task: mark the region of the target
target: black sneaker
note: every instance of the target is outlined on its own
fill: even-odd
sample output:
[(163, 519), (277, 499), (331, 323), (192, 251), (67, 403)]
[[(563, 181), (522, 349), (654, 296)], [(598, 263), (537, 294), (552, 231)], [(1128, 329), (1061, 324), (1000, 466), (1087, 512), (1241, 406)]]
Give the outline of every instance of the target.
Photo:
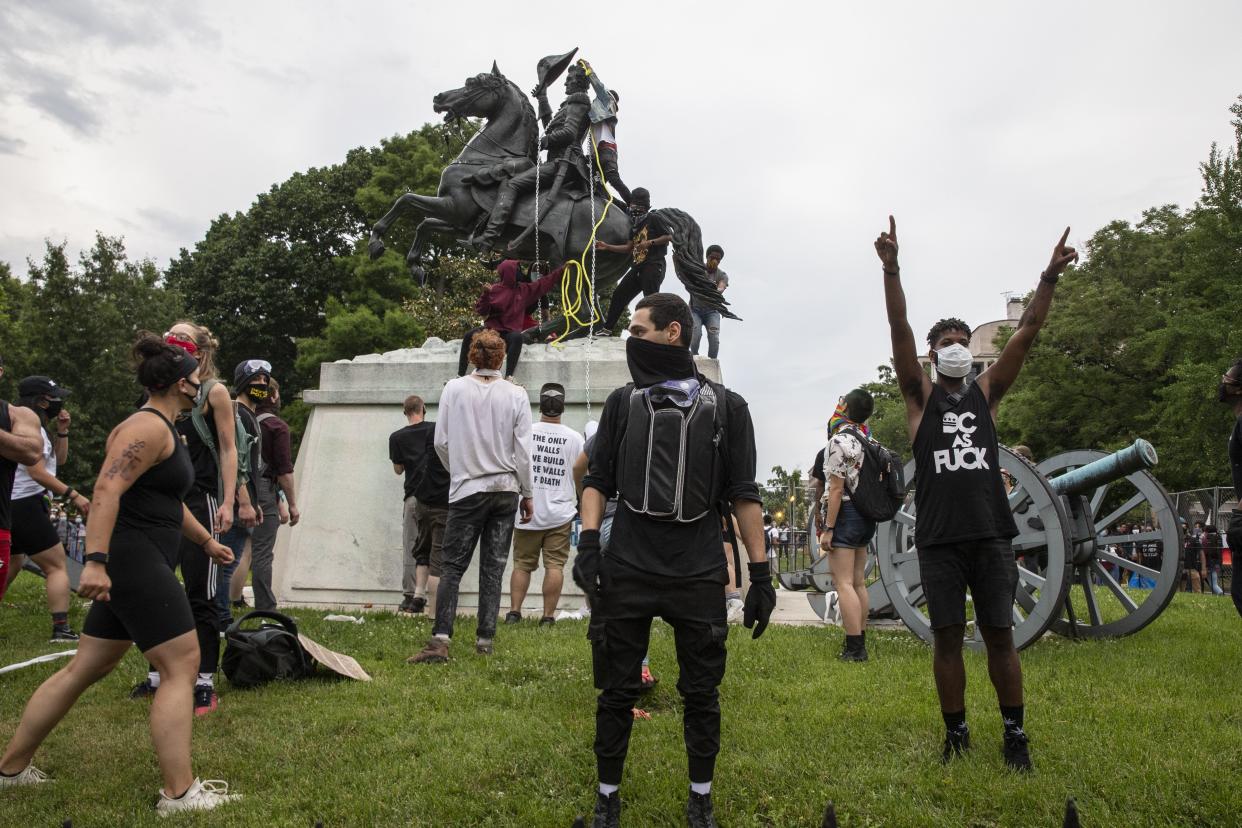
[(554, 626), (555, 622), (555, 617), (551, 616), (543, 616), (539, 622), (539, 627), (550, 627)]
[(249, 606), (246, 602), (244, 598), (232, 601), (232, 608), (235, 610), (244, 610), (249, 609)]
[(960, 730), (947, 730), (942, 751), (942, 762), (947, 763), (956, 756), (960, 756), (971, 747), (968, 727), (964, 724)]
[(49, 642), (54, 644), (63, 643), (75, 643), (79, 641), (79, 635), (75, 632), (66, 624), (64, 625), (54, 625)]
[(518, 624), (522, 619), (522, 614), (518, 611), (508, 611), (504, 619), (504, 624)]
[(410, 604), (410, 611), (414, 614), (421, 614), (426, 610), (427, 600), (425, 597), (414, 597)]
[(152, 684), (150, 678), (148, 677), (134, 687), (131, 691), (129, 697), (131, 699), (141, 699), (153, 697), (157, 692), (158, 688)]
[(621, 803), (618, 792), (614, 792), (606, 796), (601, 793), (597, 793), (597, 800), (593, 815), (592, 828), (620, 828), (620, 818)]
[(712, 802), (710, 793), (706, 794), (698, 794), (691, 791), (687, 805), (687, 821), (690, 828), (717, 828), (717, 824), (714, 819)]
[(1021, 728), (1008, 730), (1004, 733), (1002, 750), (1005, 762), (1008, 768), (1017, 772), (1029, 772), (1033, 770), (1028, 747), (1029, 739)]
[(194, 713), (195, 717), (207, 715), (216, 710), (218, 706), (218, 698), (212, 686), (201, 684), (196, 684), (194, 691)]
[(414, 599), (406, 596), (396, 610), (397, 614), (402, 615), (410, 615), (415, 614), (412, 605)]

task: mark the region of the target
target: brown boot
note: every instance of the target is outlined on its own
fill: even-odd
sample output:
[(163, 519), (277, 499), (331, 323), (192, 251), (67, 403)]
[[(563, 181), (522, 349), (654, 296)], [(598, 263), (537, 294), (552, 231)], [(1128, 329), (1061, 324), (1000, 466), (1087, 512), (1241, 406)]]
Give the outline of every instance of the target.
[(433, 636), (420, 652), (407, 659), (407, 663), (411, 664), (428, 663), (444, 663), (448, 661), (448, 654), (449, 646), (447, 641)]

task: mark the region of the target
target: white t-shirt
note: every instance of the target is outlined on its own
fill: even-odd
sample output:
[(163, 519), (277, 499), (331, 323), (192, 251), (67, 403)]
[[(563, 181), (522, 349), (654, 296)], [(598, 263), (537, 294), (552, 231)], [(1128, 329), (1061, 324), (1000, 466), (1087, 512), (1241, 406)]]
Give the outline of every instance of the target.
[[(30, 477), (27, 466), (19, 464), (15, 471), (11, 497), (14, 500), (43, 494), (45, 488)], [(43, 458), (45, 470), (54, 477), (57, 471), (57, 462), (52, 443), (45, 429), (40, 429), (43, 442)]]
[(534, 514), (530, 523), (515, 523), (516, 530), (546, 530), (560, 527), (572, 520), (577, 510), (576, 493), (573, 476), (573, 465), (583, 450), (584, 440), (576, 431), (566, 426), (554, 423), (536, 422), (532, 426), (531, 443), (531, 462)]
[(596, 124), (592, 124), (591, 128), (594, 134), (595, 142), (598, 146), (607, 143), (616, 146), (616, 137), (611, 119)]

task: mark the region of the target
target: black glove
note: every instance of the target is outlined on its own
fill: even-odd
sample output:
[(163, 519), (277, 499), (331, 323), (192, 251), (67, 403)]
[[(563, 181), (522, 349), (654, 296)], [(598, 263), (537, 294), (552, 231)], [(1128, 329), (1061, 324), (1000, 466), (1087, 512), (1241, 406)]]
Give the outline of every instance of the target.
[(601, 552), (600, 535), (599, 530), (584, 530), (580, 533), (577, 548), (577, 553), (572, 570), (572, 578), (579, 588), (587, 595), (588, 599), (594, 599), (597, 593)]
[(757, 639), (766, 628), (777, 601), (776, 593), (772, 583), (770, 565), (768, 561), (748, 563), (750, 578), (750, 587), (745, 599), (743, 621), (745, 628), (755, 627), (751, 638)]

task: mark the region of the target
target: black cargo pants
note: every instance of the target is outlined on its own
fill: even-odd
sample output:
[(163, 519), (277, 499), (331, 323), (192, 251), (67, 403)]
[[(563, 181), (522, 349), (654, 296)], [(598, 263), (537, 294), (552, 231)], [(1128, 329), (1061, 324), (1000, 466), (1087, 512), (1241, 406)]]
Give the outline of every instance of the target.
[(601, 590), (595, 601), (588, 636), (592, 641), (595, 687), (601, 691), (597, 701), (595, 750), (600, 783), (620, 785), (633, 721), (632, 710), (640, 694), (642, 661), (648, 650), (651, 621), (658, 616), (673, 627), (680, 674), (677, 687), (684, 704), (683, 727), (691, 782), (711, 782), (720, 743), (720, 712), (718, 687), (725, 673), (727, 625), (722, 587), (728, 575), (723, 568), (718, 575), (689, 579), (671, 579), (640, 572), (607, 560), (601, 564)]

